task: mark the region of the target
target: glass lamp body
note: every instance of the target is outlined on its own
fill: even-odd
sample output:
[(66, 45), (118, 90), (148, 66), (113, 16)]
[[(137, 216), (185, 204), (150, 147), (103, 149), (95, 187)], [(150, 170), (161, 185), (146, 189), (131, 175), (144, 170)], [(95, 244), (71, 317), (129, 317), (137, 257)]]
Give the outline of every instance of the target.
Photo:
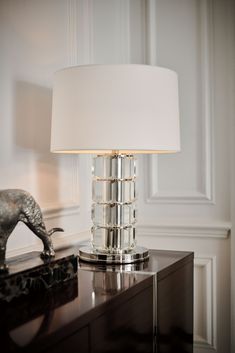
[(136, 158), (132, 155), (113, 154), (109, 155), (99, 155), (93, 158), (93, 165), (92, 198), (93, 202), (92, 207), (92, 219), (93, 223), (92, 232), (92, 246), (95, 251), (106, 253), (123, 253), (132, 251), (136, 245), (135, 237), (136, 209)]
[(97, 263), (114, 264), (129, 264), (146, 260), (149, 256), (148, 249), (136, 245), (136, 159), (133, 155), (113, 153), (109, 154), (97, 155), (93, 160), (93, 164), (92, 197), (93, 201), (92, 208), (92, 219), (93, 223), (92, 230), (91, 245), (79, 249), (79, 256), (81, 260)]

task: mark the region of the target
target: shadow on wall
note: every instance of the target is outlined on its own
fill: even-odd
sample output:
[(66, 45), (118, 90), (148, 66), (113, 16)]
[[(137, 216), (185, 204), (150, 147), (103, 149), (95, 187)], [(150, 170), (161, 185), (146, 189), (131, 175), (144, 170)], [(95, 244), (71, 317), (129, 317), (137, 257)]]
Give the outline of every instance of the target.
[(15, 112), (14, 131), (15, 133), (14, 140), (16, 144), (16, 149), (20, 148), (26, 150), (30, 150), (32, 155), (31, 163), (33, 163), (32, 173), (34, 188), (33, 192), (35, 196), (42, 204), (46, 204), (50, 202), (58, 202), (59, 196), (59, 156), (50, 153), (51, 110), (52, 106), (52, 90), (48, 88), (39, 86), (31, 83), (18, 81), (15, 86)]

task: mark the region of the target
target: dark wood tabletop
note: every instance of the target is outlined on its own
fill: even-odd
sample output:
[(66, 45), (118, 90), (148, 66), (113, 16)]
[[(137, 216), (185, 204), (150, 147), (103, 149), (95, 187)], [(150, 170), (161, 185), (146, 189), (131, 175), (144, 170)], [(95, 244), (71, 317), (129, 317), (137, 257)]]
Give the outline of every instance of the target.
[[(45, 292), (14, 299), (9, 303), (0, 303), (1, 314), (0, 319), (0, 336), (3, 352), (57, 352), (117, 352), (122, 351), (124, 347), (134, 352), (153, 352), (154, 329), (154, 322), (155, 316), (153, 300), (154, 292), (155, 274), (158, 281), (162, 281), (172, 273), (192, 262), (193, 254), (189, 252), (151, 250), (150, 260), (142, 263), (127, 265), (96, 265), (83, 262), (78, 262), (78, 272), (75, 278)], [(17, 271), (17, 261), (21, 271), (31, 266), (39, 266), (41, 262), (38, 251), (24, 255), (21, 259), (17, 257), (9, 260), (10, 271)], [(57, 258), (77, 253), (77, 247), (58, 250)]]

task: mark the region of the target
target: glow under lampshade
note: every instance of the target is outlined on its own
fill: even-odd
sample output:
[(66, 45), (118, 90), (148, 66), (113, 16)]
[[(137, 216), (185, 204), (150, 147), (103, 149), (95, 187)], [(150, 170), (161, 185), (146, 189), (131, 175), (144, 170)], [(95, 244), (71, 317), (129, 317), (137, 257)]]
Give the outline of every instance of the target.
[(145, 65), (91, 65), (89, 66), (80, 66), (64, 69), (56, 73), (53, 91), (53, 106), (51, 140), (51, 151), (56, 152), (81, 153), (102, 151), (106, 152), (117, 151), (132, 153), (155, 153), (179, 151), (180, 147), (179, 130), (178, 89), (178, 82), (176, 73), (168, 69)]
[(180, 150), (178, 95), (178, 83), (176, 73), (168, 69), (144, 65), (93, 65), (68, 68), (56, 73), (53, 91), (53, 102), (51, 140), (51, 152), (66, 153), (95, 153), (99, 155), (94, 158), (93, 165), (92, 221), (93, 219), (91, 246), (79, 250), (80, 258), (87, 261), (111, 263), (130, 263), (144, 260), (148, 258), (148, 250), (137, 246), (135, 237), (136, 231), (136, 178), (135, 153), (165, 153), (176, 152)]

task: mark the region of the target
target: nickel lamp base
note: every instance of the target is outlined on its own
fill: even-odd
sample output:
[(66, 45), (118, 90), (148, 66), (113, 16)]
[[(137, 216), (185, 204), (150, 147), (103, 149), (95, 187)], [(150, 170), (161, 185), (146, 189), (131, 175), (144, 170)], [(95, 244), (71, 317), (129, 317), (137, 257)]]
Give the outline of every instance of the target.
[(125, 264), (146, 261), (149, 257), (149, 252), (147, 248), (139, 246), (137, 246), (132, 250), (128, 252), (114, 253), (103, 252), (99, 252), (91, 247), (92, 246), (87, 246), (80, 249), (79, 250), (79, 258), (84, 261), (99, 263), (112, 264)]

